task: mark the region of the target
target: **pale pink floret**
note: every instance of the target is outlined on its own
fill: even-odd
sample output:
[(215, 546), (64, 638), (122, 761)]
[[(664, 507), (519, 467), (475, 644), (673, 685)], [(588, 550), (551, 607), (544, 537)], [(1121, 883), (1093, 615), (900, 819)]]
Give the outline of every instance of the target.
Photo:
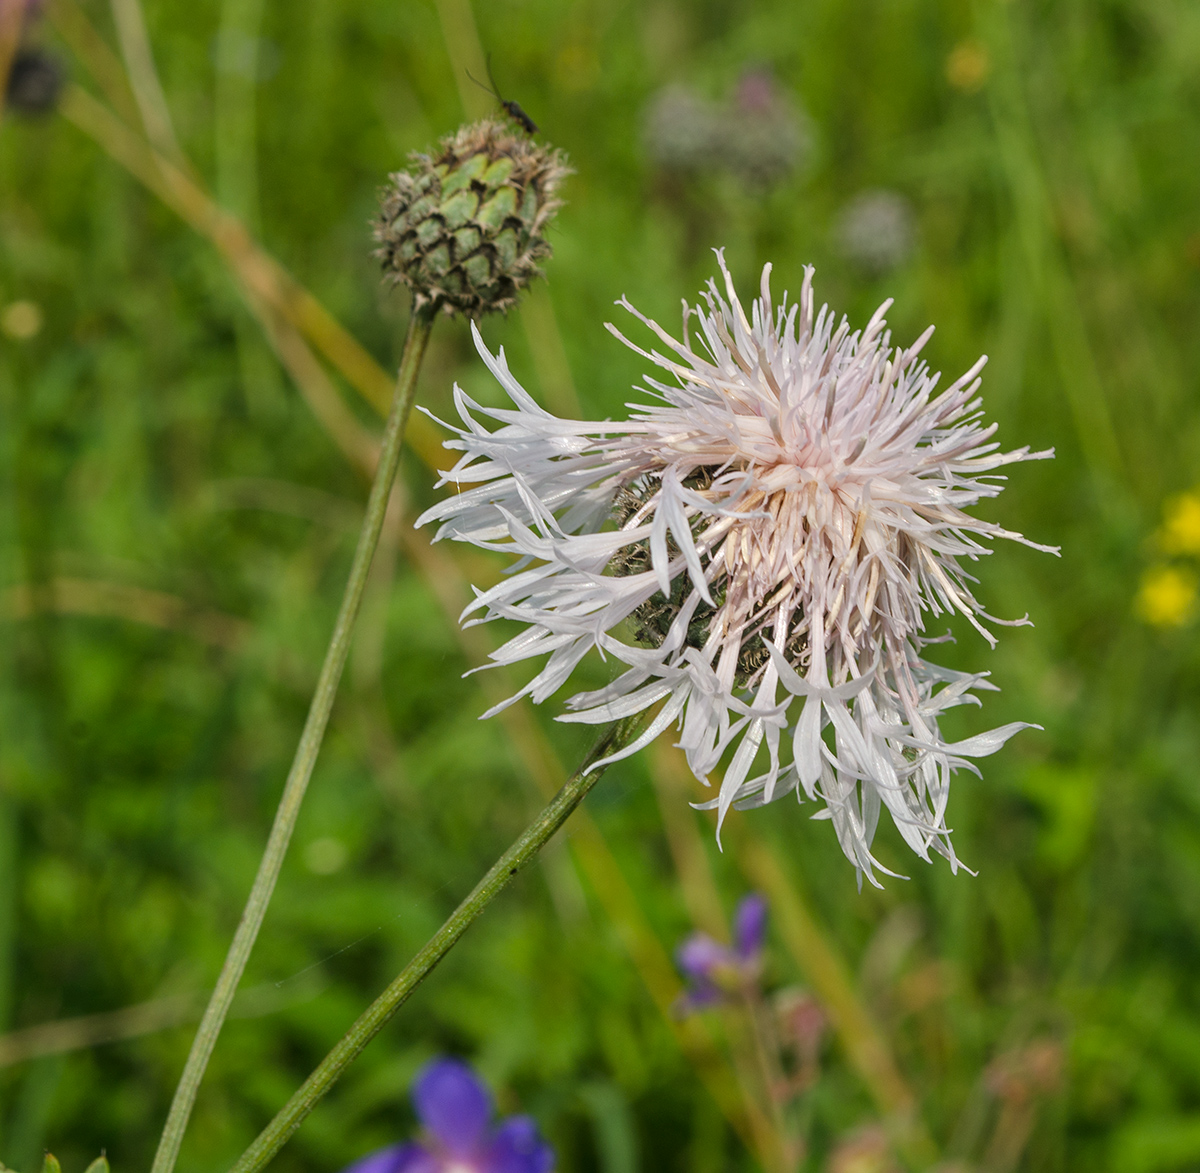
[[(988, 674), (954, 673), (921, 659), (926, 617), (959, 611), (994, 645), (959, 559), (990, 553), (977, 539), (1024, 538), (963, 511), (1002, 488), (995, 469), (1052, 452), (1000, 452), (976, 396), (984, 358), (942, 393), (918, 356), (933, 328), (906, 350), (892, 350), (881, 307), (860, 334), (813, 302), (811, 267), (806, 269), (799, 302), (772, 309), (768, 264), (748, 320), (719, 253), (726, 296), (710, 281), (703, 309), (684, 307), (682, 342), (622, 301), (663, 343), (667, 355), (619, 339), (675, 378), (675, 385), (646, 378), (660, 403), (632, 404), (628, 421), (566, 421), (541, 409), (474, 332), (478, 351), (514, 403), (511, 409), (485, 408), (454, 388), (463, 426), (446, 445), (465, 454), (443, 480), (460, 490), (417, 521), (441, 521), (438, 535), (521, 556), (508, 578), (477, 597), (465, 614), (514, 619), (527, 626), (491, 657), (498, 664), (548, 654), (544, 669), (521, 691), (540, 703), (559, 689), (592, 647), (626, 666), (607, 688), (571, 697), (562, 720), (602, 724), (663, 702), (643, 736), (616, 756), (627, 756), (674, 723), (692, 771), (706, 784), (727, 750), (733, 750), (714, 805), (723, 821), (728, 809), (759, 806), (794, 791), (822, 803), (848, 858), (874, 882), (879, 863), (869, 851), (882, 803), (906, 842), (925, 860), (932, 848), (958, 866), (945, 821), (950, 772), (994, 751), (1026, 723), (1013, 723), (954, 744), (941, 740), (936, 717), (945, 708), (977, 701)], [(680, 576), (686, 576), (681, 609), (659, 647), (633, 646), (617, 629), (656, 595), (660, 605)], [(649, 570), (619, 573), (621, 551), (649, 548)], [(630, 490), (637, 505), (619, 531), (610, 524), (619, 491)], [(738, 660), (757, 634), (768, 647), (748, 675)], [(688, 644), (688, 626), (700, 610), (706, 637)], [(694, 317), (701, 340), (688, 336)]]

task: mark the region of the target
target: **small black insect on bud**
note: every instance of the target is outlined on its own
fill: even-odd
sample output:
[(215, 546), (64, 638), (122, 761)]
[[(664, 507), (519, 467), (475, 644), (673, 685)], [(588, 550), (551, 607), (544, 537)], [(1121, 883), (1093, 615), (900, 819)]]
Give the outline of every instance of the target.
[(39, 48), (19, 49), (12, 62), (6, 87), (5, 100), (6, 106), (23, 115), (36, 116), (47, 114), (54, 109), (64, 81), (64, 71), (57, 59)]
[(512, 120), (518, 123), (527, 134), (532, 135), (538, 132), (538, 126), (515, 100), (506, 100), (500, 94), (491, 70), (490, 53), (487, 59), (487, 68), (490, 85), (485, 85), (467, 71), (468, 78), (481, 88), (490, 93), (496, 98), (501, 107)]

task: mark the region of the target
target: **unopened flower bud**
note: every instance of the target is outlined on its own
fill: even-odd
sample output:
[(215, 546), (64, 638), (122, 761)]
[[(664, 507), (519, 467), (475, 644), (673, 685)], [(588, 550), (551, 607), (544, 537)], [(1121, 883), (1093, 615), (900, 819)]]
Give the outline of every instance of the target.
[(14, 57), (9, 72), (5, 93), (5, 104), (17, 113), (28, 116), (36, 116), (49, 113), (54, 109), (64, 81), (64, 73), (62, 67), (55, 58), (40, 48), (20, 49)]
[(474, 317), (490, 311), (505, 311), (516, 302), (519, 291), (540, 273), (539, 261), (552, 253), (543, 231), (561, 204), (555, 192), (568, 170), (563, 153), (531, 142), (499, 122), (487, 120), (467, 126), (445, 139), (433, 155), (415, 154), (411, 170), (394, 174), (384, 193), (374, 235), (380, 246), (376, 251), (389, 279), (412, 290), (417, 307), (430, 303)]

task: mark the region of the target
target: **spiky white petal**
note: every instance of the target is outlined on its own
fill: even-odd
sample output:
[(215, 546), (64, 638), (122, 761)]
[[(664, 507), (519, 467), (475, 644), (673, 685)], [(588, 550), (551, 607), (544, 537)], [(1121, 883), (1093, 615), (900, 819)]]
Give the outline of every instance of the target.
[[(732, 749), (714, 805), (722, 821), (730, 808), (756, 807), (793, 792), (823, 804), (847, 857), (874, 882), (879, 863), (869, 850), (882, 807), (919, 857), (936, 850), (958, 867), (945, 819), (951, 772), (997, 750), (1023, 722), (951, 744), (941, 739), (937, 717), (948, 707), (977, 701), (988, 675), (952, 673), (923, 659), (926, 618), (959, 611), (993, 644), (961, 561), (991, 552), (980, 540), (1025, 538), (964, 512), (1002, 489), (996, 469), (1052, 452), (1000, 451), (976, 394), (984, 358), (942, 392), (919, 355), (933, 328), (905, 350), (891, 348), (882, 306), (859, 334), (813, 300), (811, 267), (806, 269), (799, 302), (772, 308), (768, 265), (748, 319), (719, 252), (725, 294), (710, 280), (703, 309), (684, 306), (682, 341), (622, 302), (659, 340), (668, 353), (642, 349), (608, 328), (675, 381), (645, 380), (658, 402), (631, 404), (627, 421), (562, 421), (539, 406), (474, 332), (477, 350), (511, 399), (512, 408), (486, 408), (454, 388), (462, 425), (445, 445), (465, 454), (442, 479), (460, 490), (417, 520), (441, 522), (437, 534), (520, 557), (507, 579), (476, 597), (463, 619), (510, 618), (526, 626), (491, 656), (498, 665), (548, 655), (542, 671), (519, 693), (540, 702), (556, 692), (593, 647), (624, 667), (608, 687), (571, 698), (561, 720), (601, 723), (662, 703), (651, 726), (623, 757), (675, 723), (691, 769), (703, 782)], [(666, 617), (653, 646), (635, 646), (617, 634), (647, 612)], [(695, 345), (688, 333), (694, 318), (701, 337)]]

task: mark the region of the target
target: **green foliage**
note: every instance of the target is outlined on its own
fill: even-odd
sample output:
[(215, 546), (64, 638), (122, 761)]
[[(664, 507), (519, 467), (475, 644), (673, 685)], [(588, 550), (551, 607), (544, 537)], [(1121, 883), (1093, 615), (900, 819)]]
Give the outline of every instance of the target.
[[(1056, 461), (1020, 468), (989, 517), (1063, 549), (1062, 560), (1008, 548), (978, 570), (993, 614), (1034, 618), (988, 651), (968, 628), (942, 657), (952, 667), (990, 666), (1003, 692), (954, 720), (963, 735), (1016, 718), (1041, 723), (956, 782), (949, 819), (974, 878), (908, 859), (893, 832), (881, 830), (880, 859), (914, 878), (860, 894), (827, 826), (788, 803), (741, 816), (769, 832), (852, 963), (947, 1156), (982, 1153), (1019, 1089), (1037, 1089), (1022, 1168), (1157, 1173), (1197, 1167), (1200, 1117), (1200, 648), (1194, 627), (1159, 634), (1136, 619), (1131, 605), (1164, 498), (1194, 485), (1200, 452), (1199, 16), (1193, 6), (1146, 0), (982, 3), (959, 0), (760, 0), (759, 4), (498, 0), (474, 8), (499, 81), (578, 168), (551, 234), (548, 294), (585, 411), (619, 413), (641, 364), (601, 328), (621, 293), (667, 326), (715, 269), (709, 248), (721, 245), (744, 294), (771, 260), (776, 288), (799, 289), (802, 264), (817, 264), (817, 293), (861, 325), (886, 295), (897, 342), (938, 323), (927, 355), (952, 378), (987, 351), (984, 400), (1006, 446), (1056, 447)], [(121, 1169), (146, 1168), (189, 1042), (192, 1000), (212, 984), (253, 875), (343, 585), (365, 491), (282, 371), (215, 252), (65, 119), (0, 123), (0, 309), (31, 301), (42, 327), (0, 337), (0, 1030), (175, 1000), (172, 1022), (0, 1068), (0, 1159), (28, 1171), (51, 1144), (70, 1171), (104, 1148)], [(368, 609), (289, 859), (232, 1018), (204, 1083), (180, 1170), (223, 1170), (520, 829), (539, 802), (500, 724), (475, 720), (487, 704), (449, 620), (416, 564), (393, 548)], [(534, 1113), (570, 1171), (751, 1169), (650, 1000), (601, 905), (548, 864), (525, 874), (464, 940), (278, 1158), (280, 1173), (331, 1171), (411, 1131), (407, 1084), (428, 1056), (450, 1050), (478, 1062), (505, 1109)], [(437, 5), (313, 0), (298, 6), (160, 1), (145, 10), (181, 143), (219, 194), (388, 367), (397, 356), (406, 308), (381, 287), (367, 228), (383, 178), (463, 120)], [(740, 187), (729, 175), (674, 176), (647, 159), (640, 122), (651, 96), (671, 81), (724, 101), (747, 67), (763, 67), (810, 116), (817, 142), (811, 164), (766, 189)], [(616, 767), (587, 802), (661, 938), (670, 945), (690, 928), (643, 762)], [(867, 274), (837, 247), (837, 213), (859, 191), (896, 188), (914, 207), (917, 250), (890, 273)], [(485, 402), (498, 396), (461, 323), (440, 322), (422, 378), (421, 403), (446, 419), (454, 381)], [(571, 390), (552, 378), (546, 318), (520, 311), (482, 326), (524, 383), (558, 409)], [(812, 1167), (873, 1108), (833, 1043), (812, 1101)], [(553, 703), (537, 718), (565, 762), (580, 758), (587, 733), (552, 723)], [(728, 908), (746, 888), (733, 853), (711, 851)], [(432, 477), (412, 458), (402, 473), (413, 506), (433, 501)], [(801, 977), (776, 941), (768, 979), (781, 987)], [(1061, 1072), (1029, 1050), (1046, 1038), (1061, 1045)], [(105, 5), (87, 11), (115, 44)], [(44, 24), (31, 35), (67, 55)]]

